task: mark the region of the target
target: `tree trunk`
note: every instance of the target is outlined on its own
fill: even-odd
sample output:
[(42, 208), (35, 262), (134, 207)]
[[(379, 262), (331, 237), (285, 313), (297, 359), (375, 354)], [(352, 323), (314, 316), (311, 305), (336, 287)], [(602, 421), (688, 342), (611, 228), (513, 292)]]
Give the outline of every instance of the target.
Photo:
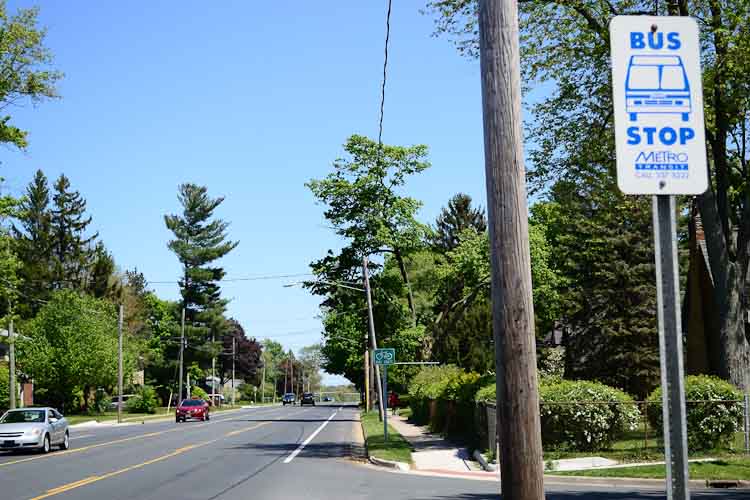
[(409, 279), (404, 260), (400, 249), (396, 248), (395, 247), (394, 252), (400, 271), (402, 278), (406, 286), (408, 294), (407, 299), (412, 318), (412, 326), (417, 326), (417, 320), (415, 307), (412, 290)]
[(720, 221), (719, 212), (713, 190), (709, 189), (706, 193), (696, 198), (703, 222), (710, 265), (714, 280), (714, 291), (713, 296), (719, 317), (717, 337), (720, 348), (719, 366), (714, 369), (721, 376), (744, 390), (750, 390), (750, 344), (746, 335), (746, 324), (747, 310), (742, 304), (744, 281), (741, 266), (731, 260)]

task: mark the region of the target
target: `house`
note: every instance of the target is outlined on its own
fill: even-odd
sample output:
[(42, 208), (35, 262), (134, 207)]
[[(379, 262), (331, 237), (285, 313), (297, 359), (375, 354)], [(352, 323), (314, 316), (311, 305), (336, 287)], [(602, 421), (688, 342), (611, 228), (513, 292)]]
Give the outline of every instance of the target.
[(714, 289), (714, 280), (710, 266), (702, 221), (696, 207), (694, 207), (689, 230), (690, 235), (689, 246), (690, 259), (683, 308), (683, 329), (686, 339), (685, 366), (687, 374), (716, 374), (714, 369), (720, 365), (720, 354), (719, 343), (711, 339), (719, 329), (719, 313), (717, 305), (713, 299)]

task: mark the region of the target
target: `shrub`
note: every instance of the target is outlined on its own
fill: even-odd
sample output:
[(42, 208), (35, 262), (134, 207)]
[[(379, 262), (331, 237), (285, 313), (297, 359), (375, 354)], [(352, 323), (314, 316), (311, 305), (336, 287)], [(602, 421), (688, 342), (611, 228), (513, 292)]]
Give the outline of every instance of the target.
[(9, 407), (9, 371), (8, 367), (4, 363), (0, 363), (0, 412), (1, 412)]
[(476, 403), (492, 402), (496, 401), (496, 383), (492, 383), (484, 386), (476, 392), (475, 399)]
[(127, 401), (126, 406), (127, 411), (131, 413), (145, 413), (154, 414), (158, 405), (158, 401), (155, 390), (150, 386), (143, 386)]
[[(688, 376), (685, 380), (685, 389), (687, 417), (688, 446), (691, 451), (713, 449), (721, 445), (727, 445), (735, 432), (739, 430), (740, 425), (743, 414), (743, 403), (734, 401), (739, 401), (743, 399), (742, 393), (731, 384), (717, 377), (700, 375), (702, 376)], [(657, 388), (648, 398), (649, 403), (647, 411), (648, 419), (651, 424), (662, 433), (662, 397), (661, 388)]]
[[(607, 448), (626, 431), (636, 429), (640, 413), (632, 398), (622, 391), (597, 382), (583, 381), (570, 381), (554, 379), (541, 379), (540, 387), (542, 439), (545, 446), (566, 447), (581, 451), (587, 451)], [(601, 404), (603, 401), (611, 404)]]
[(197, 386), (195, 386), (191, 388), (191, 397), (195, 399), (202, 399), (207, 401), (209, 398), (208, 392), (207, 394), (205, 390)]

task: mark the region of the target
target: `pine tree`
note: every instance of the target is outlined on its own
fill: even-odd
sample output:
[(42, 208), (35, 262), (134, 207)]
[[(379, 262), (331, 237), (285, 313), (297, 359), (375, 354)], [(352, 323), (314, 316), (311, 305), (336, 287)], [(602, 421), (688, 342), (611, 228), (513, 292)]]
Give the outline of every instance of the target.
[(12, 228), (12, 234), (15, 242), (16, 252), (21, 263), (18, 273), (22, 295), (25, 299), (19, 306), (18, 313), (25, 318), (34, 316), (44, 302), (49, 299), (51, 288), (52, 271), (54, 266), (52, 260), (53, 238), (50, 204), (50, 196), (47, 178), (41, 170), (37, 170), (33, 180), (29, 184), (20, 205), (16, 224)]
[[(224, 198), (210, 198), (207, 193), (207, 188), (190, 183), (179, 185), (178, 198), (184, 209), (181, 215), (164, 215), (165, 224), (173, 233), (175, 238), (168, 242), (168, 248), (176, 254), (183, 267), (183, 278), (180, 283), (183, 306), (185, 310), (186, 324), (190, 327), (187, 331), (189, 342), (204, 343), (212, 338), (220, 339), (226, 328), (226, 323), (223, 317), (227, 301), (221, 298), (219, 282), (225, 275), (224, 268), (210, 265), (237, 247), (238, 242), (226, 241), (226, 230), (229, 224), (223, 220), (214, 218), (213, 212), (223, 202)], [(213, 345), (205, 351), (216, 355), (217, 346)]]
[(552, 204), (542, 203), (534, 207), (532, 220), (539, 221), (546, 231), (562, 280), (560, 286), (563, 343), (566, 350), (565, 377), (598, 380), (641, 397), (647, 396), (659, 382), (659, 361), (656, 317), (655, 268), (652, 236), (650, 200), (622, 195), (611, 185), (603, 189), (593, 183), (586, 188), (572, 182), (560, 181), (552, 189)]
[(86, 290), (95, 297), (100, 298), (116, 298), (120, 296), (122, 292), (122, 282), (116, 274), (116, 268), (113, 256), (109, 253), (100, 241), (93, 250), (92, 259), (87, 274)]
[(485, 231), (487, 227), (487, 220), (483, 209), (479, 208), (472, 208), (472, 199), (469, 195), (462, 193), (458, 193), (449, 200), (448, 206), (443, 208), (437, 219), (435, 234), (433, 238), (433, 245), (444, 253), (454, 249), (459, 243), (459, 237), (462, 232), (467, 229), (474, 229), (477, 233), (481, 233)]
[(70, 190), (70, 181), (65, 175), (61, 175), (55, 183), (55, 192), (53, 196), (54, 206), (52, 210), (51, 223), (53, 237), (52, 244), (52, 283), (54, 288), (82, 288), (85, 284), (86, 274), (92, 262), (95, 252), (90, 246), (98, 236), (98, 232), (86, 238), (86, 230), (92, 220), (90, 216), (86, 217), (86, 202), (82, 197), (79, 192)]

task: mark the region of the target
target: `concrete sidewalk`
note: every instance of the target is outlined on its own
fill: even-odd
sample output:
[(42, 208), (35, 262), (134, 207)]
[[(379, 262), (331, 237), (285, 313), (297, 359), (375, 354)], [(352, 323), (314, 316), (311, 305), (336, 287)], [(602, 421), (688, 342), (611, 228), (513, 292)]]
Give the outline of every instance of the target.
[(388, 423), (402, 435), (413, 446), (412, 458), (414, 469), (428, 471), (462, 472), (481, 471), (479, 465), (472, 461), (468, 450), (451, 443), (438, 434), (431, 433), (427, 427), (414, 425), (401, 416), (395, 415), (388, 415)]

